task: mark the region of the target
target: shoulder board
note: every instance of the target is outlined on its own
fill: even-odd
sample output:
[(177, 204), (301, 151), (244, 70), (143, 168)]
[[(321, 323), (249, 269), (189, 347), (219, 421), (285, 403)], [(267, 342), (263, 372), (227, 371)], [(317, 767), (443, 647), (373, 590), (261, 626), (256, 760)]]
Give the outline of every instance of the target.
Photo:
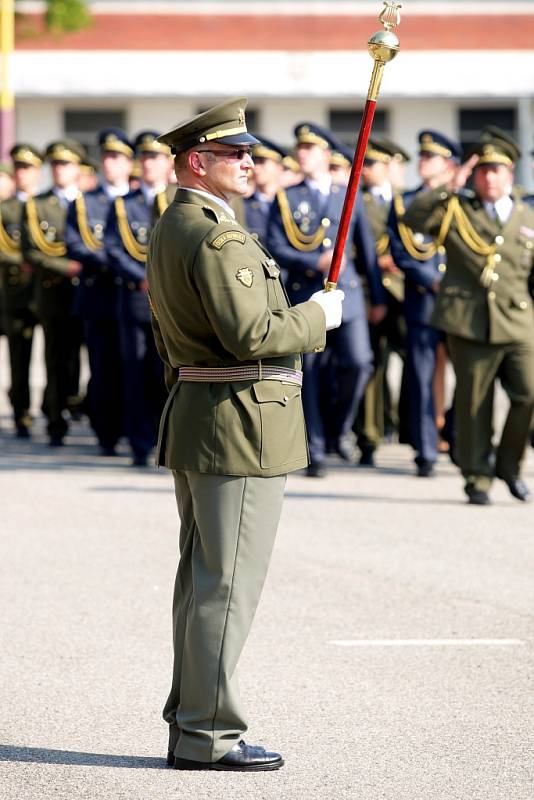
[(220, 250), (227, 242), (232, 241), (236, 241), (242, 244), (244, 244), (247, 238), (246, 234), (240, 231), (234, 230), (230, 230), (222, 233), (215, 237), (209, 244), (216, 249)]

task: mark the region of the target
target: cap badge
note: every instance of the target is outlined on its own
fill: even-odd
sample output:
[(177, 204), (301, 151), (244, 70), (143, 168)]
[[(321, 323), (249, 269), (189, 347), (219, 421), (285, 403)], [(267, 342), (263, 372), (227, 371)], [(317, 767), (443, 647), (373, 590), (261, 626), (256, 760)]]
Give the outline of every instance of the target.
[(433, 142), (433, 139), (431, 135), (429, 134), (424, 134), (421, 139), (421, 142), (425, 144), (428, 144)]
[(236, 274), (236, 279), (244, 285), (245, 287), (250, 288), (253, 284), (254, 275), (251, 269), (247, 267), (239, 269)]
[(245, 126), (245, 112), (244, 108), (240, 108), (238, 112), (238, 117), (239, 125), (241, 126)]

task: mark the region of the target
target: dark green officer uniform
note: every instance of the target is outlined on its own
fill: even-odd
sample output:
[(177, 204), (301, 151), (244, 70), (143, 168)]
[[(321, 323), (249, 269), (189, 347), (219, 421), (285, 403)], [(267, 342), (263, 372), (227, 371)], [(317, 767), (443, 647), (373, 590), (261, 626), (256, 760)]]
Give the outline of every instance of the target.
[[(75, 288), (79, 281), (78, 277), (69, 277), (69, 263), (63, 238), (68, 202), (53, 188), (27, 201), (24, 208), (21, 231), (22, 257), (36, 269), (36, 293), (37, 313), (44, 329), (47, 384), (42, 407), (48, 421), (47, 427), (51, 445), (61, 444), (68, 429), (68, 423), (63, 411), (76, 402), (79, 373), (79, 351), (82, 338), (82, 321), (74, 314), (73, 305)], [(50, 144), (46, 151), (47, 160), (80, 163), (83, 157), (83, 149), (77, 142), (59, 141)]]
[[(466, 193), (450, 195), (443, 187), (419, 195), (407, 211), (405, 221), (408, 226), (443, 239), (447, 254), (447, 270), (441, 283), (431, 323), (447, 333), (449, 349), (457, 380), (456, 393), (457, 458), (465, 480), (465, 489), (470, 498), (476, 493), (486, 493), (495, 474), (509, 483), (518, 479), (534, 409), (534, 323), (533, 304), (527, 287), (534, 263), (534, 209), (524, 204), (517, 189), (512, 192), (513, 210), (504, 224), (489, 215), (480, 197)], [(519, 152), (504, 141), (487, 137), (475, 150), (480, 156), (479, 164), (513, 164)], [(511, 404), (494, 460), (492, 457), (493, 409), (494, 384), (498, 377), (507, 394)]]
[[(386, 293), (387, 315), (379, 324), (370, 326), (370, 338), (374, 360), (374, 371), (367, 385), (355, 425), (359, 446), (362, 452), (361, 463), (365, 465), (373, 465), (373, 453), (386, 433), (398, 429), (400, 441), (409, 441), (408, 416), (405, 372), (403, 368), (398, 407), (396, 409), (387, 379), (387, 369), (391, 352), (396, 352), (404, 363), (406, 342), (406, 328), (403, 311), (404, 289), (404, 274), (400, 271), (381, 268), (381, 281)], [(375, 238), (379, 267), (382, 257), (391, 256), (387, 223), (392, 201), (374, 193), (370, 187), (364, 185), (362, 192), (367, 214)], [(372, 163), (377, 161), (388, 165), (394, 159), (409, 161), (409, 155), (397, 145), (382, 137), (374, 137), (369, 140), (364, 162)]]
[[(0, 205), (0, 272), (2, 276), (4, 288), (3, 304), (5, 313), (4, 317), (9, 346), (11, 377), (10, 399), (13, 407), (15, 425), (18, 437), (28, 437), (31, 424), (29, 373), (34, 330), (37, 323), (35, 300), (35, 279), (32, 265), (23, 260), (21, 248), (21, 224), (24, 201), (22, 194), (18, 193)], [(39, 167), (42, 163), (42, 156), (33, 146), (23, 143), (17, 143), (11, 150), (11, 157), (15, 165), (24, 165), (28, 167)]]
[[(247, 727), (238, 692), (235, 668), (249, 631), (262, 588), (279, 518), (286, 472), (308, 466), (308, 457), (301, 393), (300, 353), (325, 348), (325, 321), (323, 311), (312, 301), (290, 308), (274, 261), (234, 218), (230, 207), (195, 191), (180, 187), (173, 202), (163, 215), (151, 236), (147, 272), (157, 347), (165, 363), (170, 394), (162, 417), (157, 460), (173, 471), (181, 523), (180, 544), (181, 557), (176, 580), (173, 611), (174, 635), (174, 666), (172, 688), (163, 714), (170, 727), (170, 758), (185, 763), (217, 762), (239, 741)], [(256, 142), (247, 132), (244, 117), (244, 97), (207, 111), (159, 139), (177, 151), (212, 141), (236, 145)]]

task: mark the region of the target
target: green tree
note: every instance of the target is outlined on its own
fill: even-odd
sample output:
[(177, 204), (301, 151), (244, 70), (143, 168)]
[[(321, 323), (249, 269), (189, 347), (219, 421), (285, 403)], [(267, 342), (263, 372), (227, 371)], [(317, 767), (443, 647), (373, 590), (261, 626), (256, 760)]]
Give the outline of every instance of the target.
[(47, 26), (51, 31), (59, 33), (70, 31), (75, 31), (87, 26), (91, 23), (91, 16), (86, 4), (85, 0), (46, 0), (47, 4), (46, 19)]

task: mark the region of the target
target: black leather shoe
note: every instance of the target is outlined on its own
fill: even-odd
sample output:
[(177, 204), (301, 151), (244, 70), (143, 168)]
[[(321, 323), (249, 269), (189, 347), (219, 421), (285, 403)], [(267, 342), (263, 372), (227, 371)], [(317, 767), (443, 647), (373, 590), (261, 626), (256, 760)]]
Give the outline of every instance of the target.
[(25, 439), (30, 438), (30, 431), (29, 427), (22, 423), (18, 423), (16, 427), (16, 437)]
[(138, 453), (133, 456), (131, 464), (134, 467), (139, 467), (143, 468), (148, 466), (148, 456), (144, 454)]
[(374, 448), (370, 448), (364, 447), (362, 450), (361, 455), (358, 463), (362, 466), (373, 467), (375, 466), (374, 455)]
[(466, 493), (468, 497), (468, 504), (481, 505), (490, 505), (491, 503), (488, 493), (485, 491), (472, 486), (466, 488)]
[(63, 436), (55, 434), (50, 436), (49, 441), (49, 446), (54, 447), (61, 447), (64, 445)]
[(434, 476), (434, 466), (433, 462), (427, 461), (422, 461), (417, 464), (417, 476), (425, 478), (432, 477)]
[(308, 467), (306, 471), (306, 476), (314, 478), (325, 478), (327, 471), (324, 462), (312, 461)]
[(276, 770), (283, 766), (284, 760), (279, 753), (266, 751), (263, 747), (248, 745), (242, 740), (217, 762), (201, 762), (175, 757), (174, 768), (181, 770), (207, 770), (251, 772)]
[(530, 502), (532, 498), (531, 493), (525, 483), (520, 479), (511, 479), (501, 478), (506, 484), (513, 497), (523, 502)]

